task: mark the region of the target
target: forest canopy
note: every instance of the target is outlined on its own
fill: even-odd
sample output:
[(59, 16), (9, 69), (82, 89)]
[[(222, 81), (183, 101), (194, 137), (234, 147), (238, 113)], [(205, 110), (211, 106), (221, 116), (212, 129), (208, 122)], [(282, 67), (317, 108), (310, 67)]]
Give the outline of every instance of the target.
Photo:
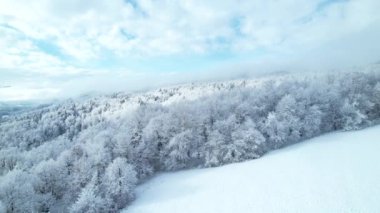
[[(257, 158), (270, 151), (328, 132), (340, 130), (353, 130), (376, 124), (380, 117), (380, 72), (357, 72), (303, 77), (285, 76), (251, 80), (242, 80), (165, 88), (141, 94), (130, 94), (118, 93), (108, 96), (101, 96), (83, 100), (70, 100), (63, 103), (28, 111), (22, 114), (10, 116), (0, 122), (0, 209), (9, 212), (55, 212), (59, 211), (80, 212), (100, 212), (105, 211), (116, 212), (128, 205), (134, 198), (134, 189), (136, 185), (156, 172), (199, 167), (210, 167)], [(205, 95), (198, 95), (203, 91)]]

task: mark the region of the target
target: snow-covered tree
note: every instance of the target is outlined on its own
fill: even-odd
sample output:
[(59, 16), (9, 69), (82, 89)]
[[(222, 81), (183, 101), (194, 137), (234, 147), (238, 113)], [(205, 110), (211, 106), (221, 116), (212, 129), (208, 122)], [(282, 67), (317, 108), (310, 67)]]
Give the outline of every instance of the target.
[(261, 132), (256, 129), (256, 125), (254, 123), (251, 119), (247, 119), (246, 121), (235, 130), (233, 131), (231, 136), (232, 138), (232, 146), (234, 147), (233, 154), (231, 150), (231, 158), (232, 156), (231, 162), (236, 162), (241, 161), (247, 159), (252, 159), (260, 157), (265, 151), (265, 139)]
[(4, 203), (3, 205), (3, 203), (0, 199), (0, 211), (1, 213), (5, 213), (6, 211), (6, 207)]
[(194, 131), (187, 130), (174, 136), (171, 140), (169, 144), (166, 152), (168, 152), (167, 156), (164, 156), (163, 160), (167, 169), (171, 170), (182, 169), (188, 167), (196, 165), (201, 161), (201, 154), (199, 150), (200, 144), (200, 139), (199, 135), (196, 135)]
[(218, 166), (222, 164), (223, 162), (223, 158), (225, 151), (225, 136), (218, 131), (216, 130), (210, 134), (209, 139), (206, 146), (205, 161), (205, 166)]
[(0, 199), (3, 203), (8, 212), (24, 212), (37, 211), (39, 207), (38, 204), (39, 197), (36, 194), (34, 190), (34, 186), (36, 182), (36, 178), (32, 175), (20, 170), (13, 170), (3, 177), (1, 178), (0, 185)]
[(129, 164), (125, 158), (116, 158), (107, 168), (105, 172), (103, 182), (102, 188), (105, 194), (105, 198), (111, 201), (111, 208), (116, 210), (121, 208), (125, 206), (128, 202), (132, 200), (134, 196), (134, 192), (133, 191), (135, 187), (137, 182), (136, 173), (132, 165)]
[(96, 213), (105, 212), (109, 211), (107, 205), (108, 204), (103, 198), (99, 196), (98, 187), (96, 184), (96, 178), (97, 174), (95, 174), (92, 179), (81, 191), (78, 198), (74, 204), (69, 208), (70, 212), (75, 213), (83, 213), (81, 212)]
[(348, 130), (357, 129), (362, 125), (366, 118), (366, 117), (367, 116), (360, 112), (360, 111), (357, 107), (358, 103), (356, 102), (351, 102), (346, 99), (345, 99), (344, 103), (341, 109), (341, 112), (343, 117), (342, 121), (344, 130)]
[(42, 162), (35, 167), (33, 172), (38, 178), (38, 182), (36, 185), (36, 189), (39, 193), (44, 194), (51, 194), (54, 198), (59, 199), (63, 196), (65, 192), (66, 186), (65, 180), (66, 174), (65, 168), (60, 164), (56, 161), (52, 159), (50, 159), (50, 160)]

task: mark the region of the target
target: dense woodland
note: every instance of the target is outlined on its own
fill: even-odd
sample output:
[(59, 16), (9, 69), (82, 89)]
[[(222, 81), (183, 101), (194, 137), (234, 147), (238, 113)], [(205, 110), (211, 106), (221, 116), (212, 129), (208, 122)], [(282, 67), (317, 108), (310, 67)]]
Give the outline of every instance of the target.
[(175, 170), (198, 167), (210, 167), (257, 158), (270, 151), (328, 132), (340, 130), (353, 130), (376, 124), (380, 117), (380, 71), (369, 71), (368, 72), (300, 77), (284, 76), (259, 79), (188, 85), (168, 88), (140, 94), (126, 94), (122, 93), (79, 100), (70, 100), (63, 103), (33, 110), (4, 118), (0, 123), (0, 211), (13, 212), (116, 212), (128, 205), (134, 198), (134, 189), (137, 184), (159, 171)]

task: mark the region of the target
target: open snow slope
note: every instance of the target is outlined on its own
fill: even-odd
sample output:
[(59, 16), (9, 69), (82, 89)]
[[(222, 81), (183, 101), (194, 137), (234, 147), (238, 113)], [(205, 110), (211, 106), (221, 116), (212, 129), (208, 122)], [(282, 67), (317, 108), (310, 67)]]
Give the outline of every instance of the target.
[(268, 154), (259, 159), (215, 168), (192, 170), (161, 174), (137, 188), (137, 198), (125, 211), (125, 213), (138, 213), (145, 212), (156, 213), (179, 212), (183, 213), (190, 212), (214, 212), (218, 213), (265, 212), (380, 212), (380, 125), (360, 131), (335, 133), (318, 137)]

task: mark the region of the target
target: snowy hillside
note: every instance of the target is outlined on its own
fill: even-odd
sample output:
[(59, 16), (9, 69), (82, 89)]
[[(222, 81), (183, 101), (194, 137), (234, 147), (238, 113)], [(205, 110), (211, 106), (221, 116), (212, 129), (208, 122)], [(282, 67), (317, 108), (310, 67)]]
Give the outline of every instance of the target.
[(9, 212), (117, 212), (129, 205), (134, 199), (136, 186), (157, 173), (185, 169), (219, 166), (258, 158), (271, 151), (333, 131), (359, 129), (378, 124), (380, 117), (380, 72), (375, 71), (340, 73), (332, 75), (294, 76), (290, 75), (274, 76), (260, 79), (192, 84), (169, 87), (143, 93), (118, 93), (104, 96), (84, 97), (78, 100), (70, 100), (45, 107), (38, 108), (21, 113), (11, 113), (0, 120), (0, 210), (5, 209)]
[(196, 212), (217, 213), (280, 212), (380, 212), (380, 204), (378, 200), (380, 196), (380, 158), (379, 154), (380, 146), (380, 125), (365, 130), (328, 134), (271, 153), (259, 159), (224, 166), (217, 168), (199, 169), (161, 174), (137, 188), (137, 198), (124, 213), (154, 212), (159, 213), (173, 212), (190, 213)]

